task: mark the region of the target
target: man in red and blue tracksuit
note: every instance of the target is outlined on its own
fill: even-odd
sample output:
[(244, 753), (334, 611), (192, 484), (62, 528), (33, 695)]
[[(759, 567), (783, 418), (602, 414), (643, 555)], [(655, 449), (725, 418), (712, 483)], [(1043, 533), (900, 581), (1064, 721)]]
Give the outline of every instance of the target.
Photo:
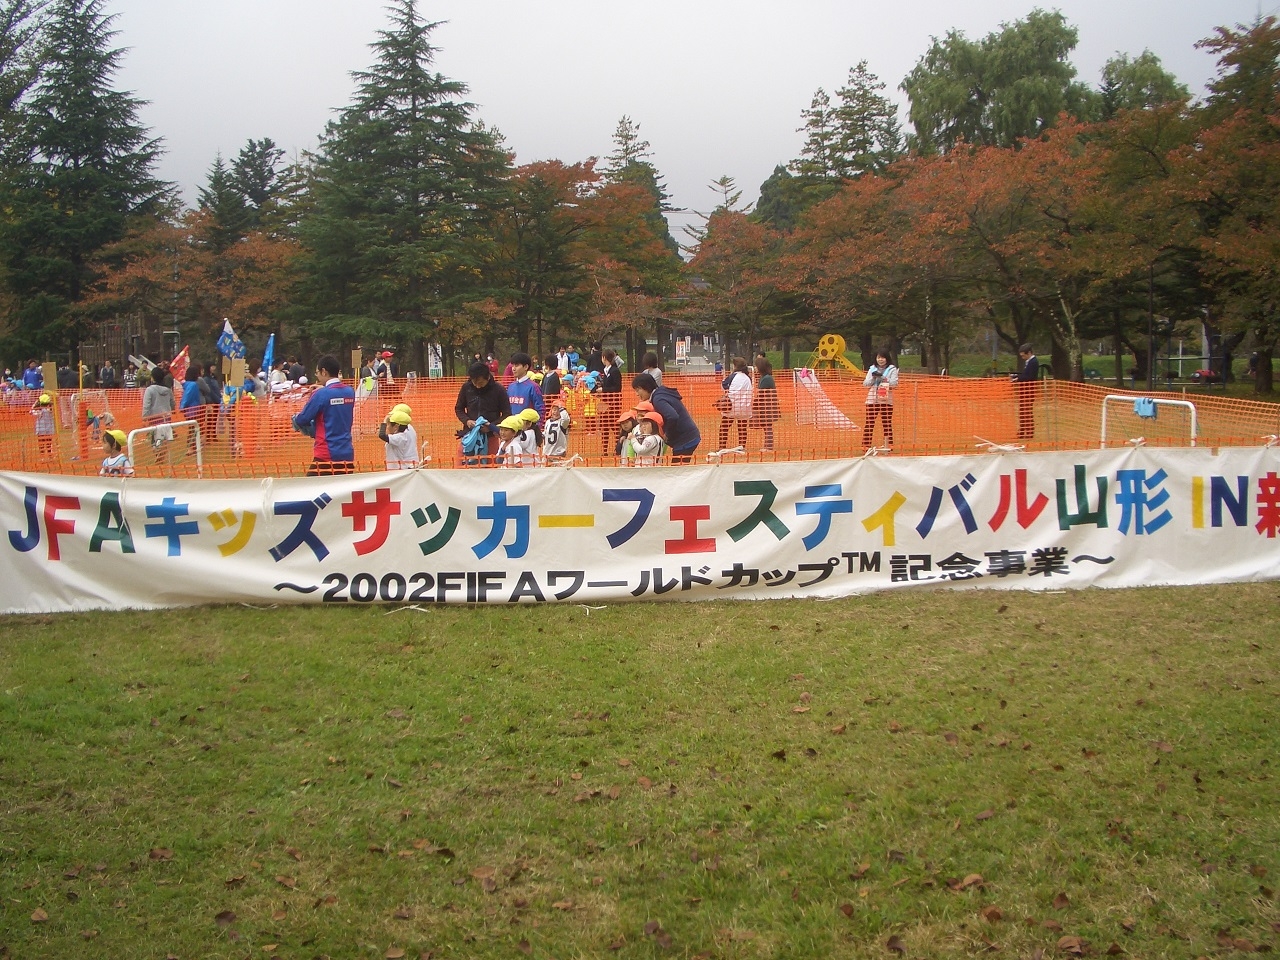
[(307, 471), (307, 476), (315, 476), (352, 473), (354, 469), (354, 455), (352, 431), (355, 397), (353, 388), (341, 381), (339, 361), (330, 354), (319, 359), (318, 369), (323, 385), (314, 391), (301, 412), (293, 417), (294, 428), (314, 437), (313, 460)]

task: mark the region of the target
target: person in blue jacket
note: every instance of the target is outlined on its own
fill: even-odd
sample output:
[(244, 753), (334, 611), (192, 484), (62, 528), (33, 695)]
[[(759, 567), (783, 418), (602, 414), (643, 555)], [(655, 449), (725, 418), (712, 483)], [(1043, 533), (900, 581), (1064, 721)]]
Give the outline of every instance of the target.
[(26, 368), (23, 373), (22, 380), (23, 388), (29, 390), (39, 390), (44, 388), (44, 380), (43, 375), (36, 360), (30, 359)]
[(341, 380), (339, 362), (333, 355), (326, 355), (318, 361), (319, 378), (323, 385), (315, 390), (301, 412), (293, 417), (294, 428), (314, 437), (313, 460), (307, 471), (308, 476), (347, 474), (354, 471), (354, 450), (352, 440), (352, 428), (355, 399), (354, 389)]

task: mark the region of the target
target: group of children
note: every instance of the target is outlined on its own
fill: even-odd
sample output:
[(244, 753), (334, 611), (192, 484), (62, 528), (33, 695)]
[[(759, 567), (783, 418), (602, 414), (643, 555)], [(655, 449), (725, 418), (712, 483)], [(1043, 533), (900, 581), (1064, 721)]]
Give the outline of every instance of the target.
[[(125, 450), (128, 438), (124, 430), (112, 428), (115, 421), (110, 413), (95, 414), (89, 410), (88, 423), (93, 431), (93, 439), (97, 439), (100, 430), (105, 457), (99, 472), (99, 476), (134, 476), (134, 468)], [(42, 459), (51, 458), (54, 452), (56, 427), (53, 409), (53, 396), (48, 393), (41, 393), (30, 410), (33, 417), (38, 453)]]
[[(386, 445), (386, 462), (388, 470), (407, 470), (417, 468), (421, 463), (418, 435), (412, 423), (412, 409), (402, 402), (393, 407), (379, 427), (378, 436)], [(127, 435), (121, 429), (108, 429), (102, 432), (103, 450), (106, 455), (98, 475), (124, 477), (135, 475), (133, 465), (125, 450)], [(52, 398), (47, 394), (43, 394), (31, 411), (37, 418), (37, 436), (42, 439), (47, 435), (41, 432), (42, 420), (47, 417), (50, 447), (52, 442)]]
[[(557, 397), (551, 403), (545, 424), (540, 427), (536, 411), (528, 409), (504, 419), (498, 424), (499, 444), (493, 463), (502, 467), (518, 467), (562, 464), (566, 462), (569, 432), (573, 422), (564, 397)], [(666, 450), (663, 418), (648, 401), (642, 401), (623, 413), (618, 419), (615, 452), (621, 465), (651, 466), (659, 464)]]
[[(573, 423), (565, 395), (552, 399), (544, 424), (532, 405), (502, 420), (498, 427), (499, 443), (493, 463), (504, 468), (563, 464), (567, 459), (569, 432)], [(615, 451), (621, 465), (652, 466), (660, 463), (667, 448), (663, 435), (664, 419), (648, 401), (641, 401), (618, 418)], [(386, 444), (386, 464), (388, 470), (416, 469), (422, 462), (417, 432), (412, 423), (412, 411), (408, 404), (402, 403), (393, 406), (378, 428), (378, 438)], [(104, 458), (100, 471), (101, 476), (134, 476), (134, 468), (125, 450), (127, 435), (120, 428), (102, 431)], [(52, 396), (42, 393), (32, 408), (41, 454), (52, 452), (54, 433)]]

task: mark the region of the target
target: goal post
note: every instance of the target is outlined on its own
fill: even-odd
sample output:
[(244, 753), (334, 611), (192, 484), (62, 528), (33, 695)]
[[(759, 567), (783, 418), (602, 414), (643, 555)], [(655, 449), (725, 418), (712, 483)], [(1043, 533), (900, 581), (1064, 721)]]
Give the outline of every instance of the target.
[(161, 423), (137, 428), (129, 432), (127, 439), (127, 449), (129, 458), (136, 468), (138, 464), (137, 447), (149, 447), (155, 454), (155, 462), (178, 465), (194, 457), (197, 477), (203, 477), (203, 440), (200, 423), (194, 419)]

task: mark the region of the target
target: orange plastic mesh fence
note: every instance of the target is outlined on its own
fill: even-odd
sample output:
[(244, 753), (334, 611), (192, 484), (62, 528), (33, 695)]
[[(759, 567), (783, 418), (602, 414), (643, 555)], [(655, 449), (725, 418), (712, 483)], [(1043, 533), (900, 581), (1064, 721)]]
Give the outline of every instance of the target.
[[(1054, 380), (1020, 387), (1001, 378), (967, 379), (903, 375), (893, 395), (890, 443), (884, 432), (884, 417), (868, 418), (868, 387), (841, 370), (778, 372), (776, 402), (757, 390), (751, 419), (729, 420), (717, 413), (715, 402), (723, 393), (718, 376), (666, 373), (664, 383), (677, 389), (703, 434), (694, 459), (741, 445), (745, 452), (725, 454), (724, 461), (778, 461), (847, 458), (862, 455), (868, 446), (891, 447), (894, 454), (929, 455), (972, 453), (985, 443), (1023, 445), (1029, 450), (1095, 449), (1101, 443), (1103, 398), (1112, 393), (1124, 399), (1107, 403), (1107, 446), (1122, 445), (1138, 438), (1153, 446), (1191, 445), (1190, 411), (1177, 407), (1157, 405), (1155, 419), (1138, 416), (1133, 401), (1143, 397), (1192, 401), (1197, 413), (1199, 446), (1254, 446), (1280, 433), (1280, 404), (1226, 398), (1206, 393), (1140, 393)], [(156, 447), (143, 436), (135, 442), (135, 468), (138, 476), (244, 478), (303, 476), (311, 460), (312, 440), (292, 429), (291, 418), (305, 403), (305, 394), (260, 401), (245, 399), (228, 408), (201, 408), (202, 469), (198, 470), (190, 431), (176, 430), (174, 440)], [(97, 473), (104, 455), (100, 437), (105, 413), (125, 432), (141, 427), (141, 390), (93, 390), (56, 396), (56, 431), (51, 441), (37, 437), (32, 392), (9, 391), (0, 407), (0, 469), (85, 475)], [(381, 386), (379, 394), (358, 401), (354, 427), (357, 471), (385, 470), (385, 446), (377, 437), (377, 427), (393, 405), (407, 402), (431, 469), (460, 467), (455, 406), (462, 379), (416, 379)], [(584, 465), (615, 465), (616, 417), (600, 395), (566, 394), (573, 421), (568, 453)], [(627, 386), (617, 406), (627, 408), (637, 399)], [(864, 423), (874, 418), (870, 444), (864, 442)]]

